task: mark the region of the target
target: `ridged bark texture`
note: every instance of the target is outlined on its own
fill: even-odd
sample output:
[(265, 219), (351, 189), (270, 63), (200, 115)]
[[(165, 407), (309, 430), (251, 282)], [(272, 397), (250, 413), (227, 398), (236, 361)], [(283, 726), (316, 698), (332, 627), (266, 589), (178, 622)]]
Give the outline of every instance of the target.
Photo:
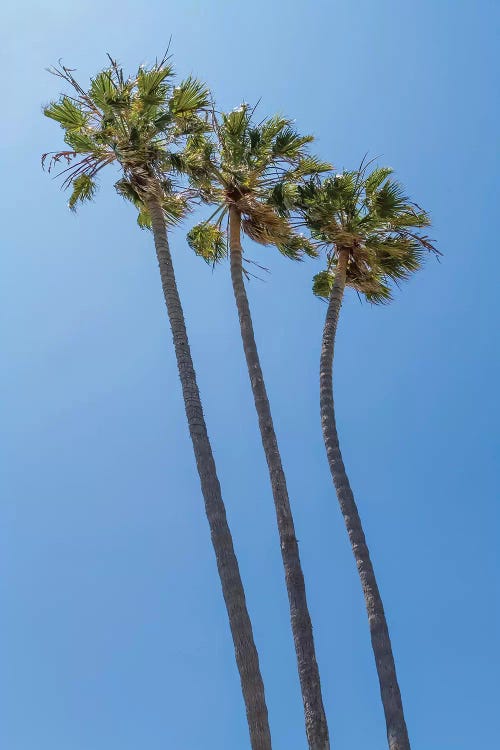
[(231, 207), (229, 220), (230, 228), (230, 262), (232, 283), (239, 317), (242, 340), (265, 454), (268, 466), (276, 512), (280, 543), (290, 608), (291, 623), (297, 658), (299, 675), (305, 714), (306, 732), (310, 750), (329, 750), (330, 745), (327, 724), (322, 697), (319, 672), (315, 653), (312, 626), (307, 603), (305, 585), (285, 478), (255, 340), (249, 305), (244, 283), (242, 264), (241, 229), (241, 216), (235, 207)]
[(176, 284), (162, 209), (157, 200), (150, 200), (148, 206), (152, 220), (152, 226), (162, 285), (171, 328), (187, 418), (204, 500), (224, 598), (227, 610), (246, 709), (252, 750), (271, 750), (271, 739), (262, 677), (237, 559), (234, 550), (204, 417), (186, 330), (184, 316)]
[(386, 618), (358, 511), (342, 458), (336, 426), (334, 407), (332, 374), (335, 337), (345, 285), (349, 251), (341, 250), (327, 312), (323, 335), (320, 368), (320, 401), (322, 428), (329, 465), (360, 577), (368, 616), (372, 647), (374, 653), (386, 723), (389, 750), (410, 750), (410, 746)]

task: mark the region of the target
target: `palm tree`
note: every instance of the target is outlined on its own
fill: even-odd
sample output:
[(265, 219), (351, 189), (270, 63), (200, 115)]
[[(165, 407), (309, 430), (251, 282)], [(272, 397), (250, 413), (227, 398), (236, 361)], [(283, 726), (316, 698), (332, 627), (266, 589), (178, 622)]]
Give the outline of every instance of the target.
[(135, 77), (125, 78), (122, 69), (110, 58), (110, 66), (93, 78), (88, 92), (82, 88), (68, 68), (61, 66), (51, 70), (71, 86), (71, 93), (48, 105), (43, 112), (62, 126), (67, 149), (44, 157), (51, 169), (60, 163), (65, 164), (63, 186), (72, 188), (69, 204), (70, 208), (93, 197), (96, 189), (96, 176), (105, 166), (113, 164), (119, 168), (121, 177), (115, 184), (118, 193), (135, 204), (139, 212), (139, 226), (152, 228), (164, 296), (170, 322), (187, 418), (230, 625), (246, 708), (252, 748), (256, 750), (271, 750), (271, 741), (263, 682), (241, 579), (204, 417), (167, 238), (167, 226), (180, 220), (188, 208), (189, 194), (179, 189), (175, 179), (185, 167), (181, 149), (185, 137), (206, 130), (207, 126), (200, 114), (210, 99), (205, 85), (190, 77), (174, 88), (172, 67), (166, 56), (148, 69), (140, 67)]
[(398, 284), (420, 268), (423, 255), (427, 252), (438, 253), (429, 238), (420, 231), (430, 224), (429, 215), (406, 197), (401, 186), (390, 177), (392, 170), (388, 168), (375, 168), (368, 174), (368, 164), (362, 164), (358, 171), (345, 172), (325, 179), (322, 184), (314, 178), (297, 188), (295, 205), (301, 209), (314, 238), (326, 248), (326, 269), (315, 276), (313, 290), (315, 294), (329, 300), (323, 334), (320, 367), (320, 403), (323, 434), (329, 465), (356, 562), (365, 598), (372, 644), (380, 686), (390, 750), (409, 750), (410, 746), (386, 618), (357, 507), (341, 455), (334, 411), (332, 375), (335, 335), (345, 287), (350, 286), (374, 305), (391, 300), (391, 283)]
[[(313, 248), (305, 237), (294, 233), (291, 224), (268, 203), (269, 192), (276, 183), (283, 181), (288, 186), (308, 175), (325, 170), (329, 166), (306, 154), (305, 147), (313, 138), (309, 136), (302, 137), (293, 128), (289, 120), (277, 115), (256, 125), (252, 121), (252, 110), (245, 103), (236, 110), (213, 119), (215, 143), (196, 133), (188, 142), (186, 153), (199, 174), (195, 182), (204, 201), (217, 206), (209, 220), (193, 228), (188, 235), (188, 241), (196, 253), (210, 263), (222, 260), (227, 254), (227, 243), (229, 247), (231, 278), (239, 319), (244, 351), (273, 493), (289, 602), (292, 627), (305, 715), (306, 731), (310, 750), (329, 750), (328, 728), (323, 703), (311, 621), (307, 603), (305, 585), (286, 482), (254, 334), (249, 304), (245, 288), (241, 232), (261, 245), (273, 244), (286, 256), (297, 259), (304, 253), (314, 253)], [(228, 216), (228, 235), (223, 225), (224, 216)]]

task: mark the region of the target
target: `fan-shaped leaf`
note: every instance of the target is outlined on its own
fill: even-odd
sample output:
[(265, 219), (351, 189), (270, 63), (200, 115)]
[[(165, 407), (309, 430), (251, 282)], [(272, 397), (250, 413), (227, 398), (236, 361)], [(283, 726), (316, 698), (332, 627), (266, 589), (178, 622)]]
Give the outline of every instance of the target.
[(77, 203), (92, 200), (96, 191), (96, 184), (88, 175), (83, 174), (73, 180), (72, 185), (73, 190), (68, 203), (70, 210), (76, 210)]
[(112, 79), (112, 73), (108, 69), (99, 73), (96, 77), (91, 80), (91, 85), (89, 90), (89, 94), (96, 106), (102, 109), (106, 109), (111, 103), (117, 92), (116, 86)]
[(170, 86), (166, 83), (168, 79), (173, 77), (173, 67), (169, 65), (160, 68), (154, 67), (150, 71), (140, 67), (137, 76), (137, 87), (140, 100), (147, 106), (158, 106), (164, 103)]
[(84, 128), (88, 121), (88, 116), (83, 110), (83, 108), (74, 103), (70, 98), (64, 96), (57, 102), (53, 102), (44, 109), (44, 115), (60, 123), (61, 126), (67, 130)]
[(374, 169), (366, 179), (364, 184), (367, 195), (370, 195), (381, 186), (385, 179), (393, 173), (393, 169), (389, 167), (380, 167)]
[(188, 243), (197, 255), (203, 258), (207, 263), (212, 264), (220, 262), (227, 257), (227, 240), (226, 233), (222, 230), (218, 224), (204, 223), (197, 225), (191, 229), (187, 236)]
[(313, 291), (314, 295), (324, 299), (329, 299), (330, 295), (333, 284), (333, 277), (330, 272), (325, 270), (320, 272), (313, 277)]
[(208, 87), (203, 83), (196, 79), (189, 77), (180, 83), (180, 85), (174, 89), (173, 94), (170, 100), (170, 108), (173, 115), (180, 116), (194, 114), (210, 105), (210, 93)]
[(295, 260), (302, 260), (304, 255), (311, 257), (317, 257), (318, 253), (313, 243), (302, 234), (292, 234), (288, 239), (283, 242), (277, 242), (276, 245), (277, 249), (284, 255), (289, 258)]
[(313, 141), (313, 137), (309, 135), (305, 136), (301, 136), (291, 127), (287, 126), (280, 131), (276, 136), (272, 145), (272, 152), (273, 156), (285, 159), (294, 159), (301, 156), (304, 145)]
[(151, 216), (147, 208), (143, 205), (139, 211), (137, 218), (137, 222), (138, 226), (142, 229), (152, 229), (152, 223)]
[(64, 139), (67, 144), (77, 153), (91, 153), (95, 151), (99, 151), (100, 149), (99, 145), (95, 143), (90, 133), (82, 130), (67, 130)]

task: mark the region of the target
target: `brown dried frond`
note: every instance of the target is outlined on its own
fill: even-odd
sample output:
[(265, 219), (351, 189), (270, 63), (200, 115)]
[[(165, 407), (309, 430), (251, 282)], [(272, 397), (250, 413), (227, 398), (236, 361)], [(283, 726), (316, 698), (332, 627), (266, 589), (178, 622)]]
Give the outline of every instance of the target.
[(243, 230), (251, 239), (260, 244), (264, 245), (268, 245), (286, 241), (292, 233), (291, 227), (287, 219), (278, 215), (272, 207), (266, 204), (261, 202), (250, 195), (243, 195), (235, 204), (242, 216), (242, 226)]

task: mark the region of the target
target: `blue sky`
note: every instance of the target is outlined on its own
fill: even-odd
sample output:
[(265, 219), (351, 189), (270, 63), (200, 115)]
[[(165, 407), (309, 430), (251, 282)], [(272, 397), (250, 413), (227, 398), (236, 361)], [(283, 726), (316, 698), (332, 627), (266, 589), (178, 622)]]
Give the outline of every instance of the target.
[[(260, 99), (261, 116), (279, 111), (296, 118), (298, 127), (317, 136), (316, 152), (340, 168), (357, 166), (365, 152), (394, 167), (412, 196), (433, 214), (433, 236), (444, 254), (441, 264), (431, 260), (385, 309), (372, 309), (349, 294), (343, 307), (335, 371), (338, 417), (346, 463), (359, 504), (389, 620), (413, 748), (456, 750), (493, 746), (498, 735), (498, 660), (499, 656), (497, 455), (498, 393), (496, 207), (498, 106), (494, 96), (499, 13), (497, 3), (424, 0), (417, 4), (392, 0), (234, 3), (227, 0), (135, 3), (13, 3), (1, 25), (4, 111), (1, 142), (3, 226), (2, 239), (2, 502), (0, 512), (1, 615), (0, 740), (8, 750), (133, 750), (245, 748), (248, 739), (236, 668), (192, 455), (151, 239), (105, 180), (95, 204), (72, 216), (58, 185), (40, 170), (39, 155), (61, 145), (59, 128), (41, 116), (41, 106), (58, 93), (58, 82), (43, 70), (61, 57), (85, 80), (105, 63), (108, 50), (131, 70), (163, 53), (171, 34), (177, 71), (205, 78), (223, 109)], [(259, 345), (288, 480), (307, 583), (333, 749), (383, 750), (387, 742), (360, 587), (328, 471), (319, 424), (317, 372), (324, 307), (309, 291), (315, 263), (293, 265), (266, 249), (248, 247), (250, 255), (271, 270), (263, 282), (252, 280), (249, 290)], [(172, 250), (209, 427), (262, 662), (275, 750), (305, 750), (303, 719), (270, 491), (243, 358), (226, 266), (212, 273), (187, 248), (184, 228), (172, 237)]]

